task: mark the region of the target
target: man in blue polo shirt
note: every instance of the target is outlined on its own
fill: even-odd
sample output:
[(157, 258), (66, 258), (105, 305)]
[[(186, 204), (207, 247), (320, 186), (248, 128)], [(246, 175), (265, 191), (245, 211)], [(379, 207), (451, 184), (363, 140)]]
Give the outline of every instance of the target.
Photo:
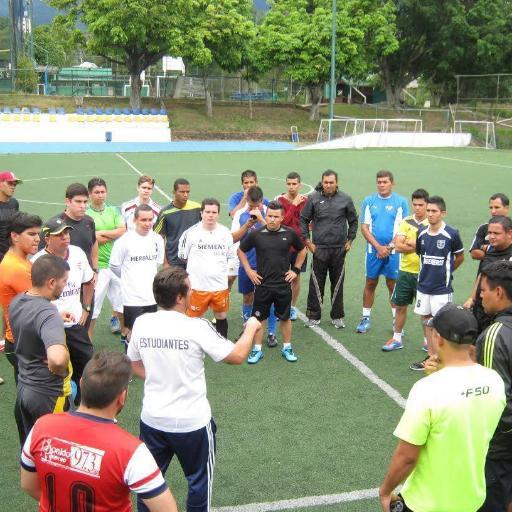
[[(404, 217), (408, 216), (409, 210), (406, 198), (393, 192), (394, 182), (393, 174), (386, 170), (381, 170), (376, 174), (377, 193), (367, 196), (362, 203), (361, 220), (361, 232), (367, 241), (366, 262), (366, 281), (363, 293), (363, 305), (362, 318), (356, 329), (357, 333), (366, 333), (370, 328), (370, 316), (380, 275), (385, 275), (386, 283), (391, 298), (398, 274), (399, 264), (399, 254), (395, 253), (393, 240)], [(392, 307), (393, 319), (395, 316), (395, 311)]]
[[(418, 278), (416, 301), (414, 312), (422, 317), (424, 323), (434, 316), (445, 304), (452, 302), (453, 294), (452, 280), (454, 271), (461, 265), (464, 259), (464, 248), (458, 230), (445, 224), (446, 206), (444, 199), (438, 196), (432, 196), (428, 199), (427, 208), (428, 227), (421, 230), (418, 234), (416, 242), (416, 252), (420, 258), (420, 270)], [(435, 354), (432, 342), (432, 331), (431, 327), (426, 327), (427, 349), (430, 356)], [(409, 365), (411, 370), (424, 370), (423, 361)]]

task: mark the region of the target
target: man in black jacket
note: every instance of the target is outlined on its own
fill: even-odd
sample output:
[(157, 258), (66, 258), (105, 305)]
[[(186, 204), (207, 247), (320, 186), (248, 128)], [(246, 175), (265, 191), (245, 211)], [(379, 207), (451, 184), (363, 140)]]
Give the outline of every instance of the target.
[[(326, 279), (328, 272), (331, 284), (331, 308), (330, 315), (332, 324), (338, 329), (345, 327), (344, 321), (343, 286), (345, 270), (345, 256), (350, 249), (357, 232), (358, 222), (358, 216), (351, 197), (338, 189), (338, 174), (332, 170), (326, 170), (322, 175), (321, 185), (322, 189), (311, 194), (301, 214), (301, 231), (307, 247), (313, 255), (306, 314), (308, 318), (306, 326), (310, 327), (320, 323), (322, 305)], [(310, 241), (309, 228), (310, 222), (313, 222), (312, 236)]]
[(507, 404), (490, 444), (485, 466), (487, 493), (486, 500), (479, 512), (506, 512), (512, 500), (512, 261), (497, 261), (485, 267), (481, 272), (480, 292), (484, 309), (486, 313), (494, 316), (494, 321), (485, 331), (481, 333), (476, 342), (476, 351), (477, 361), (481, 364), (497, 371), (505, 383), (505, 388)]

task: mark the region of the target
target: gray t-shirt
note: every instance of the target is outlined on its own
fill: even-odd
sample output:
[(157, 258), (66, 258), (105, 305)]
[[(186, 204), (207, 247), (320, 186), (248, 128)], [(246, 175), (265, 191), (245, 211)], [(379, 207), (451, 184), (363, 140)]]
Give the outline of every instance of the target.
[(19, 374), (19, 383), (28, 386), (41, 393), (56, 395), (62, 395), (64, 378), (50, 372), (46, 361), (47, 357), (46, 348), (57, 344), (66, 345), (66, 340), (63, 321), (54, 305), (48, 300), (42, 297), (19, 294), (12, 301), (9, 306), (9, 317), (15, 342), (15, 352), (18, 360)]

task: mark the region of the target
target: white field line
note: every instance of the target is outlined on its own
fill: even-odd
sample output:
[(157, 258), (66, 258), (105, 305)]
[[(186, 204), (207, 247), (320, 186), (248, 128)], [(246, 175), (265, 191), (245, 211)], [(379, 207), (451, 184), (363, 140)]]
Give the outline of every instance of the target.
[(23, 202), (38, 204), (47, 205), (52, 205), (64, 207), (64, 201), (60, 203), (52, 202), (37, 201), (33, 200), (29, 200), (25, 199), (17, 198), (18, 201)]
[[(291, 500), (284, 500), (273, 502), (259, 503), (213, 508), (214, 512), (260, 512), (286, 510), (296, 510), (296, 509), (348, 502), (374, 498), (378, 497), (378, 489), (375, 488), (330, 495), (305, 497)], [(405, 406), (405, 399), (397, 391), (371, 371), (367, 366), (354, 356), (342, 345), (322, 329), (318, 327), (311, 328), (315, 333), (320, 335), (323, 339), (343, 357), (360, 371), (363, 375), (380, 388), (402, 408)], [(140, 171), (121, 155), (115, 154), (134, 170), (137, 174), (142, 175)], [(172, 200), (168, 195), (159, 188), (155, 187), (161, 194), (169, 200)], [(304, 321), (307, 320), (304, 314), (298, 311), (299, 318)]]
[(287, 500), (283, 500), (272, 502), (255, 503), (243, 505), (235, 506), (218, 507), (213, 509), (214, 512), (259, 512), (289, 510), (296, 510), (304, 508), (328, 505), (351, 502), (360, 500), (371, 499), (378, 497), (378, 489), (374, 488), (321, 496), (313, 496)]
[(471, 164), (482, 166), (495, 167), (507, 169), (512, 169), (512, 166), (502, 164), (498, 164), (486, 162), (481, 162), (472, 160), (455, 158), (453, 157), (448, 157), (437, 155), (430, 154), (426, 153), (422, 153), (410, 151), (399, 151), (399, 153), (408, 155), (425, 157), (430, 158), (445, 160)]

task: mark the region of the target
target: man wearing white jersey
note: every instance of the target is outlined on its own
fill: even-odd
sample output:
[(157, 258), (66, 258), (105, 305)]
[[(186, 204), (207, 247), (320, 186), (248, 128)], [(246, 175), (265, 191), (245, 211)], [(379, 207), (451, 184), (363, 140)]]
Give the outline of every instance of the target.
[(52, 302), (61, 314), (66, 313), (67, 318), (64, 322), (66, 341), (70, 355), (70, 359), (73, 370), (72, 378), (77, 388), (76, 405), (80, 400), (80, 380), (85, 366), (93, 354), (93, 346), (88, 333), (87, 322), (91, 310), (94, 288), (94, 273), (83, 250), (78, 246), (70, 244), (72, 226), (67, 225), (61, 218), (52, 218), (44, 225), (42, 231), (46, 245), (44, 249), (35, 254), (32, 259), (32, 263), (45, 254), (52, 254), (61, 258), (67, 262), (70, 268), (67, 283), (59, 298)]
[(211, 306), (216, 320), (216, 329), (222, 336), (227, 337), (228, 327), (227, 313), (229, 309), (228, 268), (228, 261), (237, 257), (234, 248), (233, 237), (229, 229), (217, 223), (220, 211), (220, 204), (218, 200), (213, 198), (203, 199), (201, 206), (201, 213), (202, 221), (185, 231), (180, 238), (179, 242), (178, 257), (187, 262), (186, 268), (190, 278), (191, 288), (190, 305), (186, 315), (193, 317), (201, 317)]
[(134, 215), (136, 208), (142, 204), (146, 204), (150, 206), (154, 215), (152, 225), (154, 225), (161, 210), (161, 206), (152, 200), (151, 197), (154, 187), (155, 181), (152, 177), (145, 175), (139, 177), (137, 185), (137, 189), (138, 195), (134, 198), (121, 204), (121, 213), (125, 223), (127, 230), (135, 230)]
[[(131, 360), (134, 374), (144, 380), (144, 394), (140, 426), (140, 437), (154, 457), (162, 472), (166, 471), (174, 455), (178, 458), (188, 482), (187, 512), (205, 512), (210, 510), (215, 453), (215, 437), (216, 427), (207, 397), (204, 364), (204, 355), (208, 355), (216, 362), (223, 361), (230, 364), (242, 364), (252, 348), (253, 337), (260, 327), (260, 322), (253, 317), (247, 321), (244, 332), (235, 344), (222, 337), (206, 319), (189, 317), (185, 314), (188, 308), (191, 290), (187, 272), (183, 268), (169, 267), (159, 271), (153, 282), (154, 295), (159, 308), (157, 312), (144, 315), (137, 319), (133, 328), (131, 341), (128, 347), (128, 356)], [(138, 512), (147, 512), (146, 506), (138, 499)]]
[(115, 242), (110, 259), (110, 268), (121, 280), (121, 288), (125, 326), (128, 330), (128, 340), (136, 318), (145, 313), (155, 312), (157, 308), (152, 287), (153, 279), (158, 270), (158, 266), (164, 263), (164, 246), (162, 238), (152, 231), (153, 219), (153, 212), (150, 206), (146, 204), (142, 204), (135, 209), (134, 217), (135, 231), (128, 231)]

